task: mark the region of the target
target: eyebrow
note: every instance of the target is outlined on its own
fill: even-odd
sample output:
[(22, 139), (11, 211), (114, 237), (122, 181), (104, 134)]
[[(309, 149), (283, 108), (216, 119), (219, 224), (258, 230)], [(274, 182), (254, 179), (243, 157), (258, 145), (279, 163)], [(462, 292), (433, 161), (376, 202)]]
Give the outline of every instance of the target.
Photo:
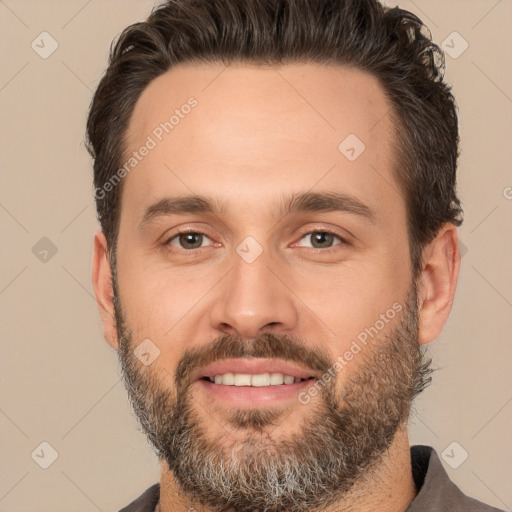
[[(294, 193), (283, 197), (278, 214), (279, 219), (290, 214), (313, 212), (343, 212), (355, 215), (374, 223), (376, 219), (375, 212), (356, 197), (345, 193), (335, 192), (307, 192), (305, 193)], [(184, 215), (196, 213), (202, 213), (220, 216), (225, 215), (228, 209), (226, 204), (213, 198), (197, 195), (163, 198), (146, 209), (139, 224), (139, 229), (143, 230), (150, 224), (159, 218), (174, 215)]]

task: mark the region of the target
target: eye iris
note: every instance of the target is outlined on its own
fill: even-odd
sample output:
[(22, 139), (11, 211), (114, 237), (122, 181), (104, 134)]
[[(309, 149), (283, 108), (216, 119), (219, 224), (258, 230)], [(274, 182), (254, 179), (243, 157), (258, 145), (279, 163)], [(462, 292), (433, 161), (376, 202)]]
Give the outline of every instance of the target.
[(314, 245), (318, 242), (321, 246), (318, 248), (322, 248), (326, 241), (328, 245), (331, 245), (333, 238), (334, 235), (332, 233), (322, 232), (315, 232), (312, 237), (312, 243), (313, 247), (317, 247)]
[[(185, 233), (180, 235), (179, 240), (181, 245), (186, 248), (191, 248), (193, 249), (201, 247), (202, 243), (202, 235), (198, 233)], [(196, 238), (199, 240), (194, 243), (193, 239)], [(193, 246), (188, 245), (187, 247), (188, 242), (189, 243)]]
[[(202, 243), (202, 234), (198, 233), (183, 233), (179, 235), (179, 242), (183, 247), (193, 249), (201, 247)], [(332, 233), (324, 232), (314, 232), (312, 236), (312, 244), (315, 248), (319, 245), (322, 249), (325, 245), (329, 246), (332, 245), (334, 236)]]

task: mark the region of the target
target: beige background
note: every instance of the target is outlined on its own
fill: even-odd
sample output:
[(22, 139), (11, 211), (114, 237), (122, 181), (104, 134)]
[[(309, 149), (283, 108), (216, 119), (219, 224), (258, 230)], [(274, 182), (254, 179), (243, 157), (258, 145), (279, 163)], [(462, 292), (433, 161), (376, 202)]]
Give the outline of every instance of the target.
[[(105, 66), (110, 42), (124, 27), (149, 15), (153, 1), (101, 0), (44, 1), (0, 0), (1, 66), (0, 83), (1, 174), (0, 207), (3, 264), (0, 275), (0, 306), (2, 310), (0, 424), (1, 439), (0, 510), (4, 512), (115, 511), (159, 479), (158, 463), (131, 413), (120, 376), (115, 352), (104, 342), (90, 279), (92, 240), (97, 227), (93, 202), (91, 163), (83, 144), (86, 116), (91, 97)], [(459, 186), (467, 217), (460, 231), (465, 252), (453, 313), (440, 338), (430, 348), (439, 370), (432, 385), (419, 400), (409, 426), (412, 444), (432, 444), (440, 454), (455, 440), (454, 459), (468, 451), (468, 459), (456, 469), (443, 462), (453, 480), (467, 493), (503, 509), (511, 510), (512, 344), (512, 229), (512, 81), (511, 0), (437, 1), (414, 0), (399, 4), (424, 18), (439, 44), (456, 30), (470, 46), (457, 58), (447, 57), (447, 79), (453, 84), (460, 111), (462, 143)], [(43, 30), (49, 32), (60, 46), (51, 56), (44, 60), (30, 46)], [(41, 262), (32, 249), (43, 236), (51, 240), (58, 252)], [(58, 459), (46, 470), (34, 461), (48, 460), (50, 450), (38, 448), (44, 440), (58, 452)], [(463, 41), (449, 37), (446, 41), (458, 52)]]

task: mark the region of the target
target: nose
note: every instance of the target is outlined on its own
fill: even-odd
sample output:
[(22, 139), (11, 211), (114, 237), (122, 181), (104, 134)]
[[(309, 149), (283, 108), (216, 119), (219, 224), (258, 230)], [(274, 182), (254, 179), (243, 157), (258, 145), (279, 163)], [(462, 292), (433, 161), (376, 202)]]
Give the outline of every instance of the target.
[(298, 312), (296, 298), (286, 282), (286, 278), (276, 265), (272, 263), (264, 251), (255, 261), (249, 263), (235, 253), (233, 267), (216, 291), (215, 301), (211, 310), (211, 323), (213, 328), (219, 332), (246, 338), (255, 338), (264, 332), (273, 331), (285, 332), (295, 329), (298, 321)]

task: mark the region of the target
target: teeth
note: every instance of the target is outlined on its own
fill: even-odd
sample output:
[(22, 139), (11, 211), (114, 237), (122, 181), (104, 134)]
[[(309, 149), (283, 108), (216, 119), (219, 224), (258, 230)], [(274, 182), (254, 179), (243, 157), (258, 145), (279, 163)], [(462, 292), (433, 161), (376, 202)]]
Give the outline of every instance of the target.
[(280, 373), (267, 373), (254, 375), (246, 374), (239, 374), (227, 373), (220, 375), (216, 375), (213, 377), (208, 377), (209, 381), (218, 384), (240, 386), (249, 386), (258, 387), (274, 385), (291, 384), (305, 380)]
[(284, 383), (284, 375), (282, 374), (277, 373), (274, 373), (270, 374), (270, 385), (280, 385)]
[(234, 379), (234, 385), (237, 386), (250, 386), (251, 384), (251, 376), (247, 374), (235, 374)]

